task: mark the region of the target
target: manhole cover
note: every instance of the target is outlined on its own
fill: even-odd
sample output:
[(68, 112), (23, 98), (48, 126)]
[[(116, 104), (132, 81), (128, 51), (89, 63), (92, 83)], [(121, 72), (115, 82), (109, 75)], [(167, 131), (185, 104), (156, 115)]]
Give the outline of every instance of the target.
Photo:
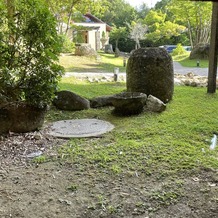
[(55, 122), (51, 125), (49, 129), (48, 134), (56, 137), (65, 138), (73, 138), (90, 137), (94, 137), (99, 136), (109, 131), (110, 131), (115, 127), (110, 123), (102, 120), (94, 119), (79, 119), (75, 120), (64, 120)]

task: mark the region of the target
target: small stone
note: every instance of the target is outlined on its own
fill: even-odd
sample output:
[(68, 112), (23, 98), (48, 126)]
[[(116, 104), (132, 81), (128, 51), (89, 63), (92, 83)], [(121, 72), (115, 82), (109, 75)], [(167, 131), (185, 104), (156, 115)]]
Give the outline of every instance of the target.
[(146, 104), (149, 111), (156, 112), (163, 112), (166, 108), (166, 104), (165, 104), (159, 99), (151, 95), (149, 95), (146, 101)]
[(197, 177), (195, 177), (194, 176), (193, 181), (198, 182), (201, 180)]
[(209, 183), (207, 184), (211, 187), (215, 187), (217, 185), (214, 183)]
[(37, 133), (34, 137), (34, 139), (39, 140), (43, 139), (42, 138), (42, 136), (38, 134)]
[(71, 205), (73, 203), (71, 201), (64, 199), (59, 199), (57, 200), (61, 203), (63, 203), (67, 205)]
[(195, 81), (192, 81), (190, 84), (191, 87), (197, 87), (198, 85), (199, 84)]

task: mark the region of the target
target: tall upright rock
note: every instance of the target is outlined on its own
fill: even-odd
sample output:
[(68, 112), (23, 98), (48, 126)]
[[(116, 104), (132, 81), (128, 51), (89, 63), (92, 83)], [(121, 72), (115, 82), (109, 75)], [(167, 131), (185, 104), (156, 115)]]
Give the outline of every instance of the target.
[(140, 92), (157, 97), (165, 103), (169, 102), (173, 98), (174, 83), (174, 79), (173, 62), (171, 57), (164, 48), (141, 48), (134, 51), (130, 57), (127, 64), (127, 92)]

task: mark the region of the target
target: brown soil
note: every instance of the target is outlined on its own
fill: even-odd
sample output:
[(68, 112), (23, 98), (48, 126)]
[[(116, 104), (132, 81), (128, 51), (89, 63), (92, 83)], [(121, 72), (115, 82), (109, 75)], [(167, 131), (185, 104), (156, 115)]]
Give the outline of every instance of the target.
[[(0, 169), (0, 218), (10, 217), (41, 218), (98, 218), (102, 217), (117, 218), (121, 217), (128, 218), (134, 217), (141, 218), (207, 218), (213, 218), (218, 217), (218, 172), (213, 170), (206, 171), (202, 169), (197, 175), (182, 175), (175, 177), (161, 177), (161, 175), (147, 175), (143, 173), (137, 173), (132, 174), (128, 172), (120, 174), (112, 174), (106, 171), (99, 171), (92, 165), (84, 168), (82, 163), (68, 163), (65, 161), (59, 161), (56, 148), (67, 142), (61, 139), (56, 139), (45, 136), (43, 133), (36, 132), (25, 134), (12, 134), (0, 137), (0, 160), (1, 164)], [(40, 151), (53, 158), (48, 162), (39, 164), (35, 163), (28, 157), (33, 155), (35, 151)]]

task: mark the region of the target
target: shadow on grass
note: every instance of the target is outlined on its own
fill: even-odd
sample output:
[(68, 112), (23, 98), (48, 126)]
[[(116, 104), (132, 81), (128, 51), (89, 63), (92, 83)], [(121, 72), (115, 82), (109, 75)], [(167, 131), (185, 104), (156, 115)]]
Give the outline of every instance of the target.
[(102, 53), (99, 55), (107, 58), (110, 59), (115, 59), (115, 56), (111, 54), (109, 54)]

